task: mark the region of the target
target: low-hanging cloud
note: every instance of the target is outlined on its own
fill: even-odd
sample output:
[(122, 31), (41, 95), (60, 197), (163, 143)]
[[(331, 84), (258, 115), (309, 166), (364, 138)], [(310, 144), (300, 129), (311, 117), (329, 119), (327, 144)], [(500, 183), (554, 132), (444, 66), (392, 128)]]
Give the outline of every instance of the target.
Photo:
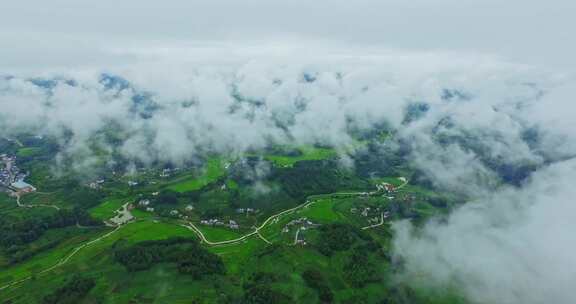
[[(451, 135), (458, 134), (476, 148), (464, 150), (458, 145), (441, 146), (427, 135), (431, 126), (420, 126), (414, 135), (417, 151), (414, 155), (415, 164), (429, 174), (438, 186), (466, 194), (470, 200), (447, 217), (432, 221), (418, 229), (405, 221), (394, 224), (395, 234), (394, 247), (396, 256), (402, 259), (405, 270), (403, 274), (429, 287), (455, 288), (474, 303), (575, 303), (576, 297), (571, 288), (576, 284), (576, 258), (572, 253), (576, 240), (572, 232), (576, 225), (573, 220), (574, 208), (573, 200), (574, 194), (573, 182), (576, 176), (574, 119), (576, 111), (573, 105), (574, 84), (569, 82), (557, 87), (546, 89), (531, 97), (523, 96), (500, 98), (505, 95), (493, 95), (470, 107), (475, 110), (465, 115), (452, 115), (450, 121), (467, 119), (467, 123), (455, 123), (459, 128), (449, 127), (444, 131)], [(487, 155), (505, 164), (538, 164), (533, 175), (516, 187), (499, 184), (496, 177), (481, 159)], [(463, 114), (468, 111), (467, 107), (458, 109)]]
[[(70, 137), (64, 145), (68, 153), (86, 153), (89, 145), (100, 144), (104, 150), (111, 148), (94, 136), (107, 128), (116, 128), (123, 140), (118, 152), (132, 159), (148, 162), (158, 159), (177, 162), (185, 161), (206, 150), (231, 153), (240, 153), (249, 149), (261, 148), (271, 143), (295, 143), (299, 144), (322, 143), (340, 147), (352, 142), (347, 130), (353, 127), (366, 128), (384, 122), (412, 138), (419, 128), (428, 129), (440, 119), (450, 116), (458, 126), (458, 132), (483, 130), (490, 137), (504, 136), (504, 144), (492, 145), (491, 151), (505, 158), (530, 157), (529, 151), (518, 151), (520, 145), (505, 145), (507, 141), (518, 141), (519, 120), (512, 117), (514, 109), (493, 109), (529, 100), (538, 92), (523, 82), (540, 80), (543, 87), (553, 85), (525, 67), (514, 65), (478, 55), (386, 52), (381, 55), (326, 50), (306, 51), (301, 58), (296, 47), (290, 54), (279, 54), (275, 47), (262, 50), (249, 48), (230, 53), (226, 62), (221, 64), (205, 49), (151, 51), (142, 57), (144, 63), (102, 70), (84, 70), (44, 75), (28, 74), (4, 77), (0, 81), (0, 99), (3, 133), (26, 129), (62, 138), (65, 131)], [(407, 105), (414, 102), (426, 102), (432, 107), (424, 119), (408, 126), (402, 125)], [(447, 89), (467, 92), (474, 102), (450, 102), (441, 97)], [(182, 57), (175, 61), (172, 51)], [(224, 51), (218, 50), (218, 56), (224, 56)]]
[(462, 289), (466, 296), (478, 303), (573, 303), (576, 298), (572, 289), (576, 281), (576, 259), (573, 253), (576, 237), (573, 232), (576, 209), (573, 200), (576, 193), (573, 183), (576, 172), (576, 160), (571, 160), (555, 164), (536, 173), (528, 184), (520, 189), (507, 188), (468, 203), (450, 215), (446, 222), (432, 222), (416, 233), (407, 222), (395, 223), (396, 236), (395, 241), (396, 253), (405, 259), (407, 271), (410, 275), (423, 275), (430, 280), (427, 284), (435, 286), (454, 286)]

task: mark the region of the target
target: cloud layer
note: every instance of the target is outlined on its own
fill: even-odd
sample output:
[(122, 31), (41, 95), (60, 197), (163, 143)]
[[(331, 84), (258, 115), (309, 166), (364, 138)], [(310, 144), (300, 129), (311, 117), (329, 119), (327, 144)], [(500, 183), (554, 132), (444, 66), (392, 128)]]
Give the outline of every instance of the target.
[(395, 245), (398, 255), (405, 257), (408, 274), (419, 275), (430, 279), (427, 284), (463, 288), (464, 294), (479, 303), (574, 303), (576, 296), (572, 290), (576, 280), (576, 259), (573, 254), (576, 237), (572, 232), (575, 227), (573, 216), (576, 210), (573, 200), (576, 194), (573, 182), (576, 175), (576, 160), (571, 160), (555, 164), (535, 174), (529, 183), (520, 189), (505, 189), (467, 204), (455, 211), (445, 223), (434, 222), (415, 233), (408, 223), (396, 223), (396, 233)]

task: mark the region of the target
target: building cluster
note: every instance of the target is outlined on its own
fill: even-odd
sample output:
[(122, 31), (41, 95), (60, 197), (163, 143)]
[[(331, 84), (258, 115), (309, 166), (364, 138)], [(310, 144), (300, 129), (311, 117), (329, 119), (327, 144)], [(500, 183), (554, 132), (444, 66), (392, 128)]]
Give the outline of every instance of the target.
[(378, 191), (390, 194), (398, 192), (395, 186), (391, 184), (387, 183), (383, 183), (381, 184), (377, 184), (376, 186)]
[(314, 223), (311, 221), (307, 219), (309, 218), (304, 217), (297, 219), (291, 221), (285, 225), (282, 231), (284, 233), (289, 232), (291, 226), (292, 227), (297, 226), (302, 230), (313, 229), (311, 228), (316, 228), (321, 225), (319, 224)]
[(147, 199), (143, 199), (139, 201), (138, 204), (140, 206), (145, 207), (149, 206), (151, 202), (149, 202), (151, 201)]
[(307, 244), (303, 233), (302, 232), (307, 230), (316, 228), (321, 225), (314, 223), (305, 217), (301, 218), (297, 219), (291, 221), (284, 226), (281, 233), (286, 233), (290, 232), (292, 228), (295, 228), (296, 230), (294, 238), (294, 245), (301, 245), (303, 246)]
[[(169, 215), (173, 217), (178, 218), (185, 220), (189, 220), (190, 218), (190, 216), (182, 213), (181, 211), (176, 209), (173, 209), (169, 211)], [(155, 211), (154, 210), (154, 208), (152, 208), (151, 212)], [(147, 207), (149, 208), (151, 207)], [(148, 210), (150, 209), (146, 209)]]
[(118, 210), (116, 210), (116, 215), (105, 222), (107, 225), (112, 226), (120, 226), (125, 224), (133, 220), (134, 220), (134, 216), (130, 212), (133, 208), (132, 204), (128, 203), (126, 203)]
[(233, 220), (229, 220), (227, 224), (224, 220), (215, 219), (210, 219), (206, 220), (201, 220), (199, 224), (211, 226), (216, 226), (227, 227), (234, 230), (238, 230), (239, 226), (237, 222)]
[(166, 168), (162, 170), (159, 175), (160, 177), (165, 178), (172, 176), (175, 173), (181, 169), (179, 168)]
[(379, 212), (380, 210), (380, 208), (363, 207), (361, 208), (352, 207), (350, 210), (350, 213), (354, 214), (358, 214), (357, 213), (364, 217), (368, 217), (371, 213), (371, 211), (374, 211)]
[(16, 156), (9, 156), (5, 154), (1, 154), (0, 157), (1, 164), (0, 167), (0, 184), (4, 186), (8, 186), (12, 184), (16, 179), (16, 175), (18, 175), (19, 171), (18, 167), (16, 165)]
[[(357, 194), (361, 197), (367, 197), (371, 196), (380, 195), (381, 194), (389, 199), (394, 199), (394, 198), (393, 194), (397, 193), (398, 188), (392, 184), (387, 183), (383, 182), (385, 183), (377, 184), (376, 187), (376, 191), (364, 192), (360, 192)], [(404, 180), (406, 179), (402, 179), (400, 180)]]
[(16, 164), (16, 157), (5, 154), (0, 154), (0, 186), (7, 189), (13, 190), (20, 193), (26, 193), (35, 191), (37, 189), (35, 187), (25, 182), (26, 174), (20, 171), (20, 170)]
[[(170, 215), (179, 217), (184, 219), (188, 219), (190, 217), (184, 214), (180, 214), (182, 213), (178, 210), (174, 209), (170, 211)], [(184, 209), (185, 212), (183, 213), (188, 213), (193, 211), (194, 209), (194, 207), (193, 206), (189, 204)]]
[(375, 224), (380, 222), (389, 217), (390, 217), (390, 211), (383, 211), (387, 209), (382, 210), (382, 208), (378, 207), (374, 208), (370, 207), (363, 207), (359, 208), (353, 207), (351, 208), (350, 209), (350, 213), (354, 214), (358, 214), (363, 217), (367, 218), (368, 223), (371, 224)]
[(249, 208), (237, 208), (236, 211), (236, 213), (241, 214), (247, 214), (247, 215), (251, 213), (257, 213), (258, 211), (257, 209)]
[(88, 187), (92, 189), (96, 190), (100, 189), (105, 181), (104, 179), (98, 179), (98, 180), (88, 183)]
[(371, 207), (363, 207), (359, 208), (353, 207), (350, 209), (350, 213), (355, 214), (359, 214), (364, 217), (368, 217), (372, 215), (374, 213), (380, 213), (381, 209), (380, 207), (373, 208)]
[(150, 206), (151, 202), (151, 201), (147, 199), (143, 199), (138, 202), (138, 206), (144, 209), (145, 211), (150, 212), (154, 212), (155, 210), (154, 208)]
[[(194, 209), (193, 205), (189, 204), (189, 205), (185, 206), (183, 210), (173, 209), (169, 211), (167, 211), (170, 216), (186, 220), (190, 220), (190, 216), (186, 213), (191, 213)], [(152, 202), (150, 199), (142, 198), (144, 199), (140, 199), (137, 203), (138, 208), (147, 212), (155, 212), (156, 210), (153, 206)], [(154, 196), (158, 196), (157, 192), (151, 194)]]

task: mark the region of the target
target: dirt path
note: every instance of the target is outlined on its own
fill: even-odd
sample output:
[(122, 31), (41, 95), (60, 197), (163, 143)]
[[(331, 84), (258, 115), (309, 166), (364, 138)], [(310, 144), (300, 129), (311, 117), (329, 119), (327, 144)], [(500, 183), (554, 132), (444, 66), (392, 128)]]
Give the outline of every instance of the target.
[[(98, 242), (108, 237), (120, 229), (123, 226), (118, 226), (113, 230), (95, 239), (80, 245), (72, 250), (72, 252), (62, 258), (54, 265), (39, 272), (38, 275), (41, 275), (51, 271), (65, 264), (74, 256), (81, 250), (86, 247)], [(26, 281), (30, 280), (34, 276), (29, 276), (24, 278), (10, 283), (0, 287), (0, 291), (17, 285)]]
[(14, 142), (15, 143), (20, 147), (24, 147), (24, 145), (17, 139), (11, 139), (5, 136), (3, 136), (4, 139), (10, 142)]
[(24, 204), (20, 202), (20, 195), (18, 194), (16, 194), (16, 198), (17, 204), (19, 207), (25, 208), (42, 207), (46, 207), (53, 208), (57, 210), (60, 210), (60, 207), (56, 206), (57, 205), (41, 204)]
[(293, 244), (294, 246), (298, 244), (298, 239), (300, 231), (300, 228), (298, 228), (295, 234), (294, 240)]
[(364, 230), (377, 227), (383, 225), (384, 223), (384, 214), (382, 211), (380, 218), (380, 222), (379, 222), (376, 224), (371, 225), (363, 227), (360, 229)]
[(259, 237), (261, 239), (265, 242), (269, 244), (273, 244), (269, 241), (263, 236), (262, 235), (259, 231), (257, 234)]

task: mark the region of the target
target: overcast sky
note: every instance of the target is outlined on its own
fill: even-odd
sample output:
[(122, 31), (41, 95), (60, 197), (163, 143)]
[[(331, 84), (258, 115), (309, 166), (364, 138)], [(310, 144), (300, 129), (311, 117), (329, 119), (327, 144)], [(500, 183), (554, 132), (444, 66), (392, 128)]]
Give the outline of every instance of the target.
[(0, 6), (0, 68), (9, 69), (60, 65), (75, 66), (85, 64), (111, 64), (128, 61), (129, 56), (108, 53), (110, 49), (120, 49), (155, 45), (170, 46), (217, 44), (247, 45), (272, 44), (304, 46), (321, 43), (329, 45), (417, 50), (432, 50), (477, 52), (500, 56), (515, 62), (558, 68), (573, 68), (575, 64), (576, 43), (571, 29), (576, 28), (576, 0), (533, 1), (519, 0), (355, 0), (312, 1), (304, 0), (278, 1), (253, 0), (235, 1), (214, 0), (166, 1), (107, 0), (91, 1), (56, 0), (52, 1), (23, 0), (19, 1), (4, 1)]

